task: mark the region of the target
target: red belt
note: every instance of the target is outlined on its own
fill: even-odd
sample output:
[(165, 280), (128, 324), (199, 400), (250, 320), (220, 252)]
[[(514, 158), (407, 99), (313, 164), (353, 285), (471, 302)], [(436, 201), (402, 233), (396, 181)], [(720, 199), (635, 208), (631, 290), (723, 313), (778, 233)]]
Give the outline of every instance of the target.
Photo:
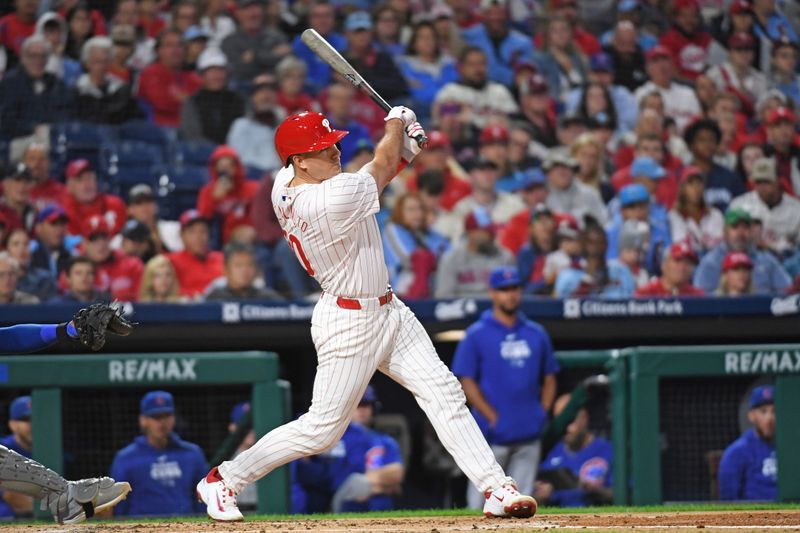
[[(336, 301), (337, 306), (343, 309), (354, 310), (361, 310), (362, 308), (361, 304), (359, 300), (342, 297), (338, 297)], [(377, 298), (380, 307), (387, 304), (392, 301), (393, 295), (391, 290), (384, 295)]]

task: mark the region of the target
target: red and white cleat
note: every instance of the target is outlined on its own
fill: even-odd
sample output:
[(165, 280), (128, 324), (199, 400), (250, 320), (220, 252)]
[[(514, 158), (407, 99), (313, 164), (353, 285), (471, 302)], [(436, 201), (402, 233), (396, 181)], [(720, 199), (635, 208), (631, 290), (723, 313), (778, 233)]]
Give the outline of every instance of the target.
[(242, 521), (244, 518), (238, 508), (234, 491), (226, 487), (220, 474), (216, 466), (197, 485), (196, 489), (198, 499), (207, 505), (207, 513), (210, 518), (219, 521)]
[(535, 515), (538, 505), (536, 501), (533, 497), (525, 495), (519, 493), (515, 486), (509, 484), (494, 490), (485, 492), (486, 501), (484, 505), (483, 512), (486, 517), (504, 517), (529, 518)]

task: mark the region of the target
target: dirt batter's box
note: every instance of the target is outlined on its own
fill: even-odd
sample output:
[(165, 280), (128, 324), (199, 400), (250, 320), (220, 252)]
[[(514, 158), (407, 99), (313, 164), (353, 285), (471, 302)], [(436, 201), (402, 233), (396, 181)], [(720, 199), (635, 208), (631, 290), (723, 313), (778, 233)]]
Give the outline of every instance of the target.
[[(0, 360), (0, 389), (5, 389), (4, 400), (9, 400), (12, 392), (32, 390), (33, 448), (33, 458), (58, 472), (64, 472), (65, 436), (64, 420), (77, 419), (94, 434), (104, 433), (120, 433), (120, 426), (135, 424), (133, 428), (123, 427), (124, 439), (130, 439), (135, 428), (136, 412), (118, 413), (119, 405), (138, 405), (138, 396), (142, 390), (163, 388), (175, 392), (178, 411), (205, 409), (203, 401), (225, 391), (235, 391), (240, 399), (250, 398), (252, 406), (251, 416), (253, 428), (257, 438), (288, 420), (290, 406), (289, 384), (278, 379), (278, 358), (274, 353), (251, 352), (77, 355), (73, 356), (29, 356), (5, 357)], [(262, 513), (288, 513), (289, 476), (287, 468), (280, 468), (259, 482), (257, 512)], [(225, 403), (223, 419), (218, 431), (227, 432), (227, 411), (231, 407)], [(94, 427), (104, 423), (92, 419), (99, 414), (116, 426)], [(76, 404), (87, 410), (78, 416), (73, 411)], [(216, 439), (208, 453), (212, 452), (222, 439)], [(199, 405), (191, 405), (195, 399)]]

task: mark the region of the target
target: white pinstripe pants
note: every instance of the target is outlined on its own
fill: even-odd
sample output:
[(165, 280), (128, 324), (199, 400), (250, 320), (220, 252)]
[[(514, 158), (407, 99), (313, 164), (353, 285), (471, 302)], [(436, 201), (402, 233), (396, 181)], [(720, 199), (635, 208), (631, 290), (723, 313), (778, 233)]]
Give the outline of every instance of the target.
[(296, 420), (272, 430), (249, 449), (232, 460), (220, 464), (219, 470), (227, 485), (238, 493), (249, 483), (256, 481), (278, 467), (300, 457), (321, 453), (337, 443), (346, 429), (354, 411), (375, 371), (379, 370), (409, 390), (430, 420), (443, 444), (452, 455), (461, 469), (481, 492), (514, 482), (503, 471), (466, 406), (465, 396), (459, 382), (440, 359), (426, 331), (408, 307), (395, 296), (387, 305), (379, 306), (376, 298), (361, 301), (362, 310), (343, 310), (336, 305), (336, 297), (324, 294), (314, 309), (311, 330), (318, 359), (312, 402), (308, 412)]

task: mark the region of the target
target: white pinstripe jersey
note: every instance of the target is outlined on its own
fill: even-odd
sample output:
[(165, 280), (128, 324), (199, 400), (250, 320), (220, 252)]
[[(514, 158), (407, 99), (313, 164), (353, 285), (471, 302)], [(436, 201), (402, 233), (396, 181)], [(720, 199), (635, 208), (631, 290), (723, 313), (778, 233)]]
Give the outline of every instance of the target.
[(286, 187), (294, 174), (290, 167), (279, 170), (275, 178), (271, 199), (279, 222), (289, 243), (303, 266), (320, 284), (324, 292), (334, 295), (355, 298), (377, 297), (385, 294), (388, 282), (388, 272), (385, 264), (382, 241), (375, 215), (380, 209), (377, 185), (373, 177), (365, 173), (341, 173), (319, 184), (305, 184), (293, 187)]

